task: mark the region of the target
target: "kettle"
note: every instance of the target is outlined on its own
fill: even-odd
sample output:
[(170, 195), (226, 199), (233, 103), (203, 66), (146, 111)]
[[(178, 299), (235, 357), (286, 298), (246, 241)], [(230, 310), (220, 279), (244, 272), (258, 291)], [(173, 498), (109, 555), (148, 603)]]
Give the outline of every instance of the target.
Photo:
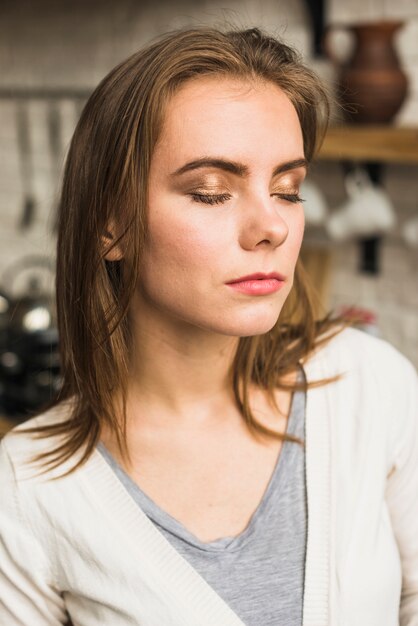
[[(49, 274), (53, 274), (54, 269), (51, 261), (43, 256), (31, 255), (20, 259), (6, 268), (0, 280), (0, 328), (24, 334), (46, 330), (56, 325), (56, 317), (53, 297), (42, 286), (42, 273), (46, 269)], [(15, 285), (17, 274), (29, 269), (29, 275), (23, 288), (20, 288), (21, 295), (15, 295)]]
[[(23, 416), (32, 410), (36, 411), (50, 400), (52, 394), (59, 390), (61, 382), (60, 375), (60, 364), (58, 346), (58, 332), (56, 322), (56, 312), (53, 295), (42, 284), (46, 278), (50, 280), (54, 270), (52, 261), (40, 255), (30, 255), (22, 258), (12, 264), (3, 272), (0, 282), (0, 404), (3, 410), (11, 416)], [(17, 279), (22, 277), (26, 271), (28, 275), (17, 293), (16, 287)]]

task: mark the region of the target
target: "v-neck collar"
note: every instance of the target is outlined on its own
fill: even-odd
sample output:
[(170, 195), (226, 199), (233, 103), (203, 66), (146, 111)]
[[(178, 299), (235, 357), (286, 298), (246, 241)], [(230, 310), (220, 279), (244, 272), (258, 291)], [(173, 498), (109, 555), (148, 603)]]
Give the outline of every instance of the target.
[[(130, 554), (136, 554), (149, 584), (155, 586), (156, 594), (165, 596), (179, 611), (178, 626), (212, 626), (217, 623), (226, 626), (246, 626), (240, 618), (187, 560), (181, 555), (141, 509), (122, 485), (112, 469), (98, 450), (94, 450), (89, 460), (81, 469), (80, 476), (90, 488), (91, 496), (95, 498), (105, 514), (113, 518), (114, 526), (129, 545)], [(308, 516), (302, 626), (327, 626), (329, 622), (330, 518), (331, 511), (330, 466), (330, 413), (327, 403), (327, 385), (307, 390), (306, 399), (305, 437), (307, 506)], [(313, 356), (303, 365), (309, 382), (326, 376), (320, 353)]]
[(130, 542), (129, 555), (136, 554), (149, 585), (154, 586), (157, 595), (167, 597), (178, 610), (178, 626), (212, 626), (217, 623), (226, 626), (245, 626), (238, 616), (197, 571), (170, 543), (146, 515), (122, 486), (118, 478), (99, 452), (96, 449), (83, 469), (83, 474), (94, 498), (108, 517), (112, 517), (122, 537)]
[[(103, 443), (99, 441), (97, 448), (107, 461), (137, 504), (146, 513), (147, 517), (161, 526), (165, 526), (168, 520), (171, 527), (179, 538), (201, 551), (222, 554), (241, 550), (254, 538), (260, 518), (271, 505), (273, 490), (277, 492), (283, 488), (282, 469), (291, 452), (288, 446), (290, 442), (284, 442), (278, 455), (268, 483), (257, 507), (253, 513), (245, 529), (234, 537), (224, 537), (207, 543), (201, 540), (178, 520), (162, 508), (147, 495), (111, 454)], [(298, 394), (302, 394), (303, 408), (304, 413), (306, 399), (304, 391), (296, 391), (292, 395), (286, 427), (286, 434), (294, 434), (294, 423), (296, 416), (297, 404), (300, 400)], [(305, 377), (302, 365), (297, 379), (300, 383)]]

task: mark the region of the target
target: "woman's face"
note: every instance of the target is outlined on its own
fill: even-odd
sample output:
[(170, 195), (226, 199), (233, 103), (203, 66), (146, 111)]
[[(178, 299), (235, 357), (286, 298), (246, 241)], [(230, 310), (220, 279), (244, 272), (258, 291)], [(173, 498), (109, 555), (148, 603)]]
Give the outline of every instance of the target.
[[(292, 285), (295, 266), (303, 237), (304, 225), (303, 207), (298, 200), (299, 187), (306, 174), (301, 127), (295, 109), (285, 94), (275, 85), (268, 83), (254, 85), (218, 77), (205, 77), (188, 81), (169, 102), (162, 131), (151, 160), (149, 184), (149, 232), (137, 293), (139, 308), (144, 307), (153, 315), (163, 316), (168, 322), (233, 336), (250, 336), (265, 333), (275, 324)], [(258, 291), (247, 292), (226, 283), (249, 274), (278, 272), (284, 280), (269, 284), (281, 288), (265, 293)]]

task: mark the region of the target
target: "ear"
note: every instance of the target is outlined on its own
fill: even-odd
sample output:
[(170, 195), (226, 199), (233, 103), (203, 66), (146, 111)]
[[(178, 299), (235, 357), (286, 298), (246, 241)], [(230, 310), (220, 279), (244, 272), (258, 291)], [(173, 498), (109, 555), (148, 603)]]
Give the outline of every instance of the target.
[[(104, 253), (104, 259), (110, 261), (118, 261), (122, 259), (124, 255), (120, 243), (113, 247), (109, 250), (113, 242), (116, 238), (116, 230), (114, 226), (113, 221), (111, 221), (105, 233), (102, 237), (102, 244)], [(105, 251), (110, 250), (107, 252)]]

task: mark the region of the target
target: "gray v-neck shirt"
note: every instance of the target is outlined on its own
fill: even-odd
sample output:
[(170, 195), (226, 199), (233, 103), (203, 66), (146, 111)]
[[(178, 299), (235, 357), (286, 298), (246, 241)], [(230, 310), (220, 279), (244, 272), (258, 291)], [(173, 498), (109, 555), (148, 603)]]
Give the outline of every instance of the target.
[[(198, 572), (206, 580), (247, 626), (302, 626), (302, 615), (306, 545), (307, 515), (305, 469), (305, 451), (300, 444), (287, 441), (283, 444), (267, 488), (247, 527), (238, 536), (221, 538), (210, 542), (202, 542), (190, 532), (177, 520), (162, 509), (129, 477), (100, 441), (97, 447), (116, 474), (133, 499), (171, 544)], [(293, 395), (286, 431), (305, 440), (305, 421), (306, 393), (297, 390)], [(302, 367), (299, 373), (299, 381), (305, 376)]]

